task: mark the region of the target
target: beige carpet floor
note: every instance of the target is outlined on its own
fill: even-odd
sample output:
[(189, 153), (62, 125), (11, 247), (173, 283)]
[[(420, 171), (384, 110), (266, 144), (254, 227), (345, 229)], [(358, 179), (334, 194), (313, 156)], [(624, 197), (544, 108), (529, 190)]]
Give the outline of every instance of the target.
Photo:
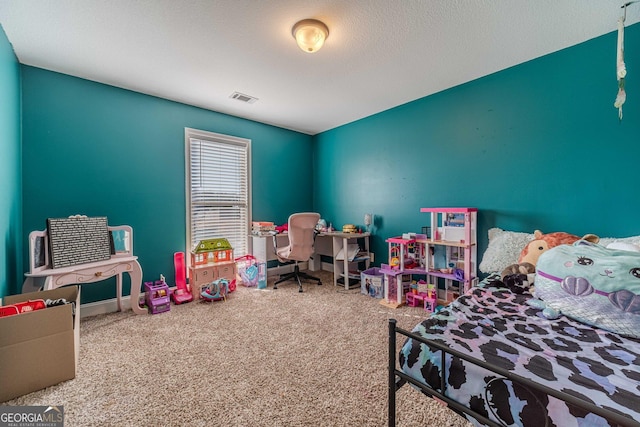
[[(240, 287), (224, 302), (195, 302), (171, 307), (170, 312), (154, 315), (136, 315), (129, 311), (82, 319), (79, 368), (75, 379), (8, 401), (5, 405), (64, 405), (66, 426), (381, 426), (387, 425), (387, 350), (388, 318), (397, 318), (399, 326), (410, 329), (424, 317), (425, 312), (418, 308), (390, 309), (356, 290), (334, 287), (331, 274), (321, 272), (324, 285), (306, 284), (302, 294), (291, 281), (272, 290), (272, 277), (266, 290)], [(469, 426), (465, 420), (406, 385), (397, 394), (397, 426)]]

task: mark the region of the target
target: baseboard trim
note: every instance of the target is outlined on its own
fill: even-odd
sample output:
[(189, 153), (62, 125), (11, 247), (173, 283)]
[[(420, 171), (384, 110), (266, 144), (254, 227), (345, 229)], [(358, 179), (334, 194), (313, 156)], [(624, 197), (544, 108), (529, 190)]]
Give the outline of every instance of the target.
[(322, 261), (321, 266), (322, 271), (326, 271), (333, 272), (334, 270), (334, 265), (331, 263), (327, 262), (323, 262)]
[[(82, 318), (105, 314), (116, 312), (118, 311), (117, 304), (117, 298), (110, 299), (87, 303), (81, 305), (80, 316)], [(277, 276), (291, 272), (295, 269), (293, 264), (288, 264), (269, 268), (268, 267), (267, 272), (268, 277)], [(130, 296), (122, 296), (122, 310), (126, 311), (131, 309), (131, 303)], [(323, 262), (321, 266), (323, 271), (333, 271), (333, 264), (329, 263)], [(308, 262), (303, 262), (299, 264), (302, 271), (308, 268)], [(142, 291), (139, 298), (143, 299), (145, 295)]]
[[(117, 298), (112, 298), (110, 299), (98, 301), (89, 303), (81, 304), (80, 315), (80, 319), (87, 317), (111, 313), (118, 312)], [(131, 299), (130, 295), (121, 297), (122, 311), (126, 311), (131, 309)], [(144, 300), (146, 296), (146, 292), (141, 292), (140, 297), (140, 301)], [(171, 291), (175, 291), (176, 287), (170, 287)]]
[[(267, 269), (267, 275), (268, 277), (272, 276), (276, 276), (288, 273), (294, 271), (294, 264), (287, 264), (285, 265), (281, 265), (273, 267)], [(300, 262), (299, 265), (301, 270), (305, 270), (309, 267), (307, 262)]]
[[(81, 304), (80, 315), (81, 319), (87, 317), (116, 312), (118, 311), (117, 306), (117, 298), (113, 298), (111, 299), (98, 301), (89, 303)], [(125, 311), (131, 309), (130, 296), (123, 296), (121, 300), (122, 302), (122, 310)]]

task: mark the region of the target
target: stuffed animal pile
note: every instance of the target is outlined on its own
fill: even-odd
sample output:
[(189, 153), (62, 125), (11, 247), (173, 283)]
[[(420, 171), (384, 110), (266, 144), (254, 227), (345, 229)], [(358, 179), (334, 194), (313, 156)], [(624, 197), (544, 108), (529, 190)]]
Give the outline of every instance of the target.
[(534, 231), (534, 240), (528, 243), (521, 253), (517, 264), (513, 264), (504, 269), (501, 274), (501, 279), (505, 286), (515, 293), (521, 294), (530, 291), (535, 275), (535, 266), (541, 254), (554, 247), (565, 244), (572, 244), (577, 241), (582, 239), (594, 243), (599, 243), (599, 237), (592, 234), (588, 234), (582, 237), (563, 232), (556, 232), (544, 234), (539, 230)]

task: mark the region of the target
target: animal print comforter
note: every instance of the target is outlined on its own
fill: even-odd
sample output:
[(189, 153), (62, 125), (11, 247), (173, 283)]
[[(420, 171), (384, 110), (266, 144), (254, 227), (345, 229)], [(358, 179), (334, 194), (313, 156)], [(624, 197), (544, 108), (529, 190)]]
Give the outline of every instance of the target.
[[(566, 317), (550, 320), (542, 316), (540, 310), (526, 305), (530, 295), (513, 293), (503, 288), (475, 287), (448, 306), (416, 326), (413, 332), (518, 375), (628, 417), (631, 425), (640, 420), (640, 340), (621, 337), (613, 333), (577, 322)], [(527, 387), (514, 384), (484, 369), (447, 355), (447, 396), (503, 425), (542, 426), (598, 426), (615, 425), (594, 414)], [(440, 387), (440, 351), (431, 352), (427, 345), (409, 339), (401, 349), (399, 357), (400, 367), (405, 373), (434, 388)]]

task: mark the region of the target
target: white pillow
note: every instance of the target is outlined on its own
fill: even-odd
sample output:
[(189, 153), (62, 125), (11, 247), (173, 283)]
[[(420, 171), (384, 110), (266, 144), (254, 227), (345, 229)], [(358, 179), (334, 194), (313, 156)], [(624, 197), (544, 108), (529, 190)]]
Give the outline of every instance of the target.
[(515, 232), (503, 230), (499, 228), (493, 228), (488, 231), (489, 244), (483, 255), (482, 260), (479, 266), (480, 271), (484, 273), (502, 272), (507, 266), (517, 263), (521, 252), (527, 244), (535, 238), (533, 233)]
[(610, 237), (600, 238), (598, 244), (606, 247), (613, 243), (619, 243), (630, 244), (640, 246), (640, 236), (630, 236), (632, 237), (618, 238), (614, 238)]
[(630, 243), (619, 241), (615, 241), (606, 245), (606, 248), (611, 249), (615, 249), (627, 251), (640, 252), (640, 246)]

